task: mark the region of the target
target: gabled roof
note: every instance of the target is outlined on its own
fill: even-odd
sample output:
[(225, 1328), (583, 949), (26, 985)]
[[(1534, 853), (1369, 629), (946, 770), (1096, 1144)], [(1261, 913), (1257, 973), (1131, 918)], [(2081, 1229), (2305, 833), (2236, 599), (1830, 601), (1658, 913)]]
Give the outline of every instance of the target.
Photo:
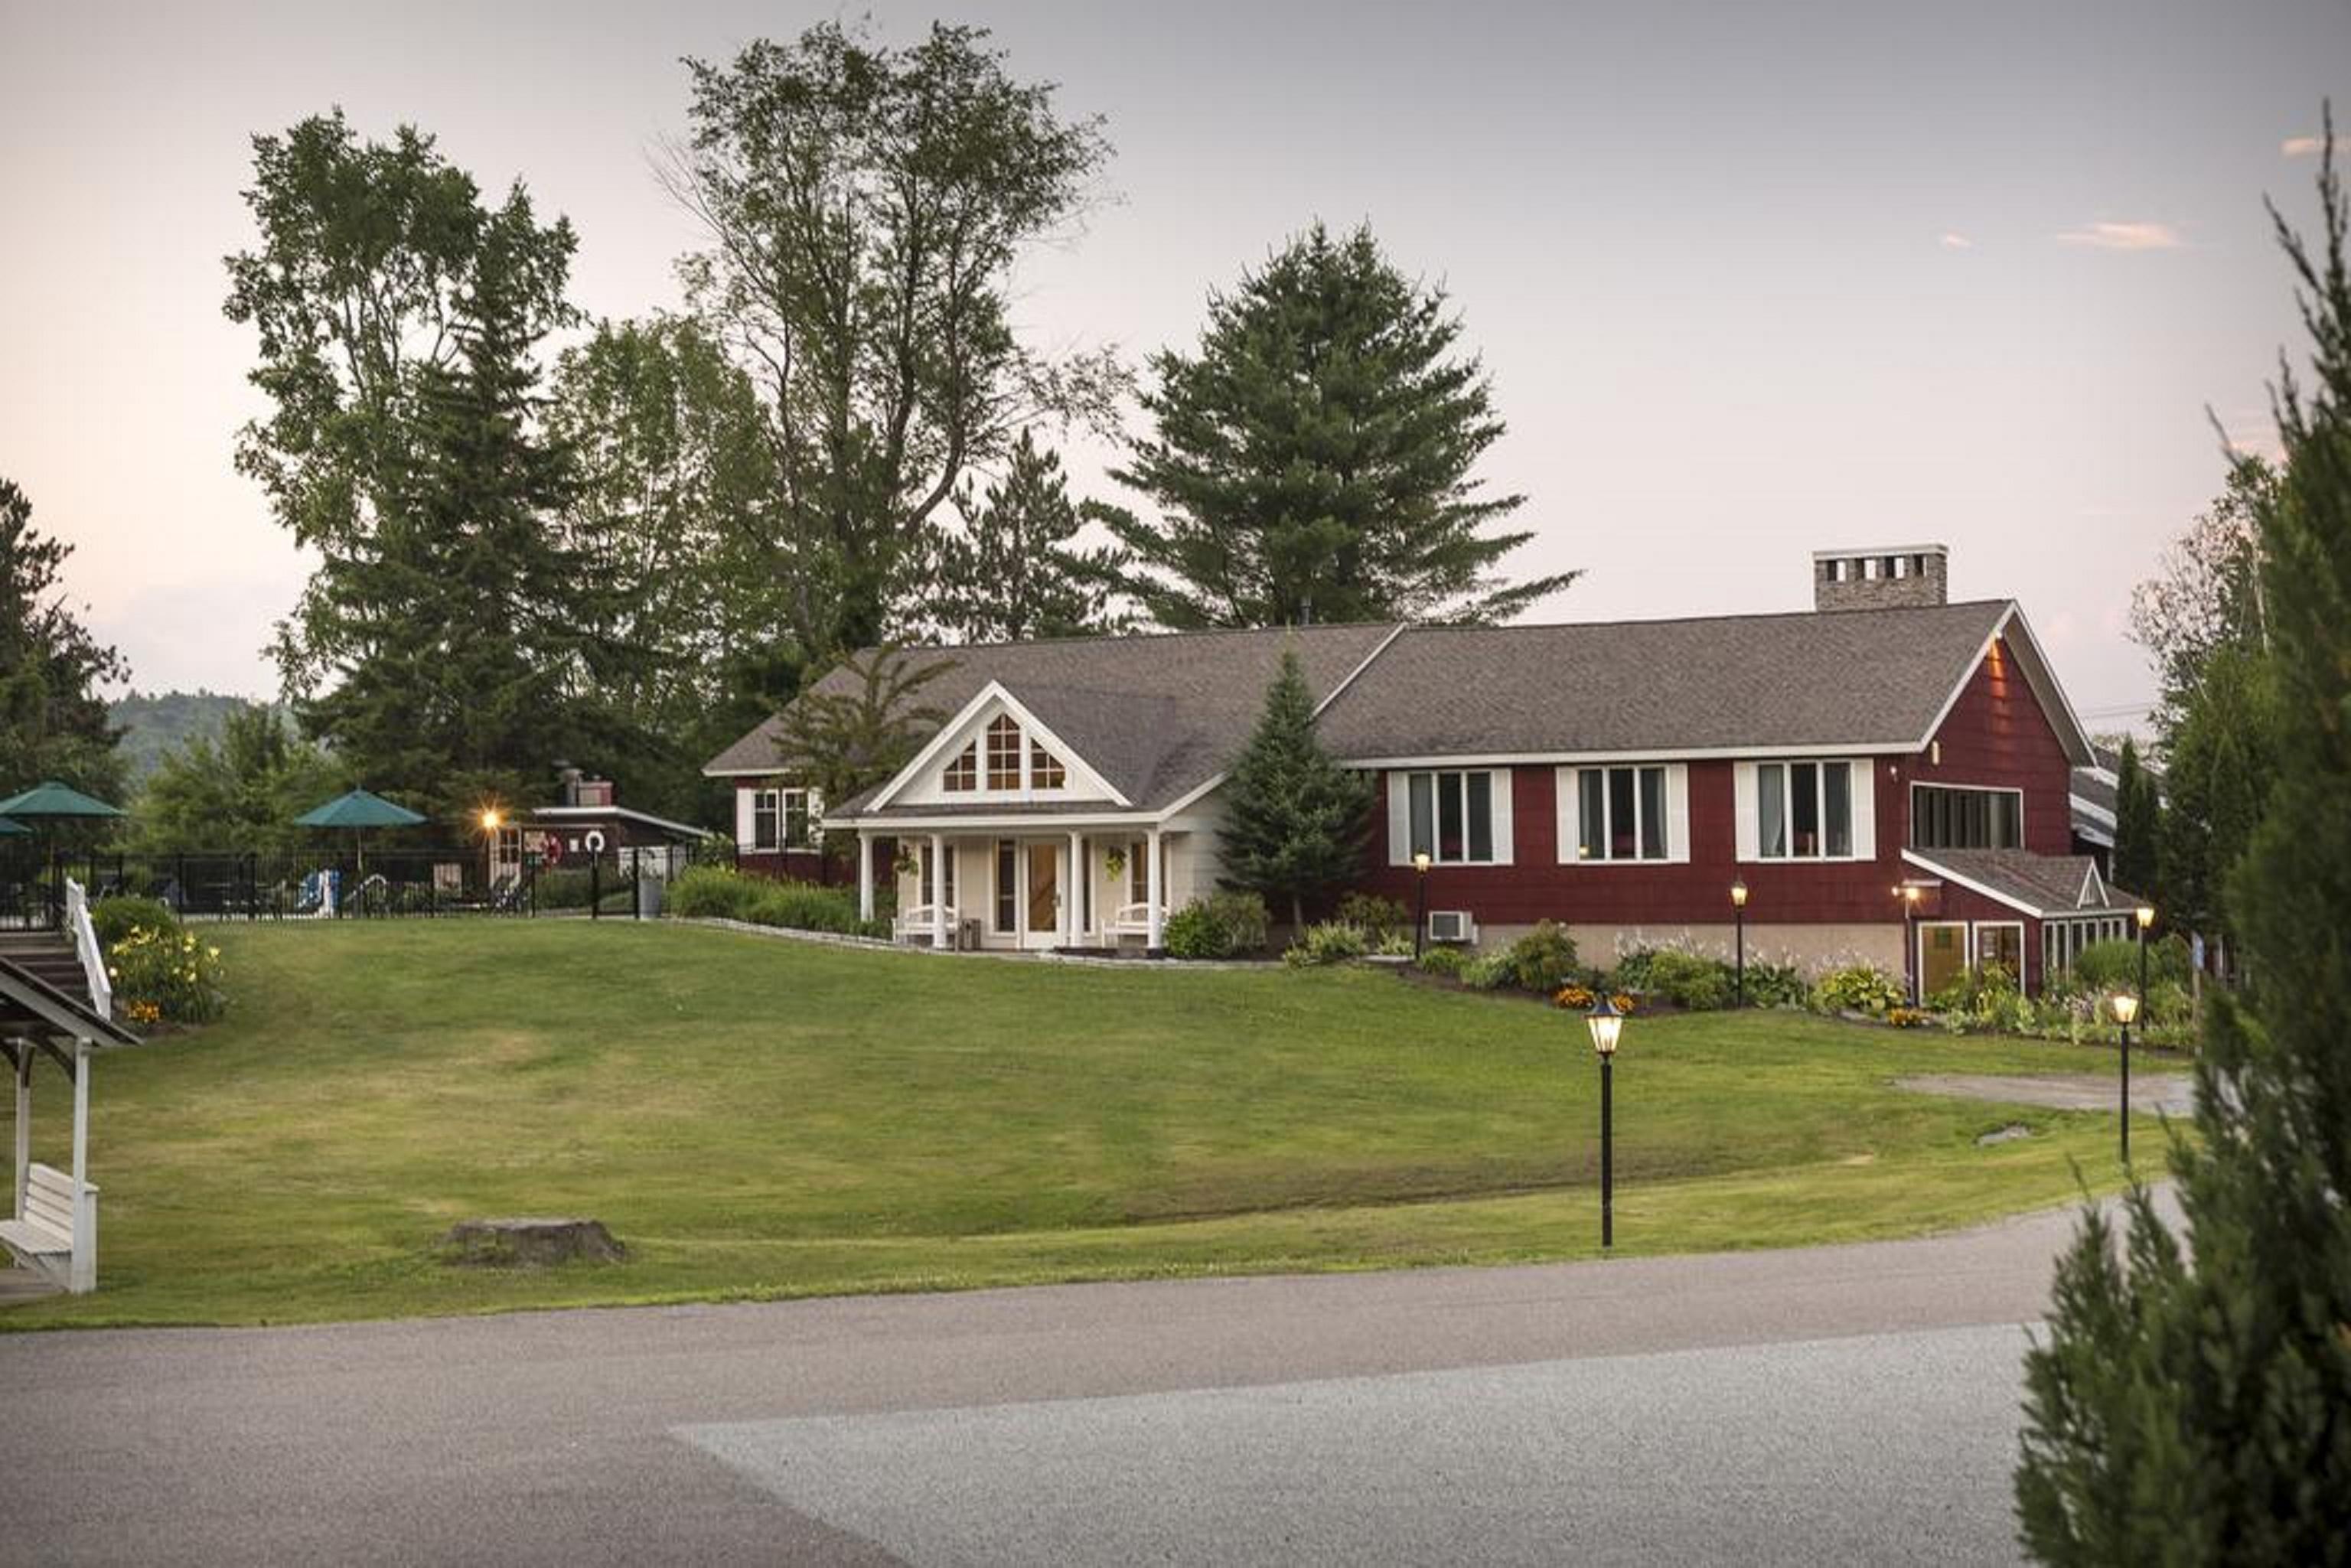
[[(1444, 758), (1696, 753), (1752, 755), (1778, 750), (1906, 750), (1922, 747), (1994, 636), (2018, 625), (2012, 603), (2001, 600), (1938, 606), (1537, 626), (1407, 628), (1324, 715), (1321, 733), (1334, 756), (1361, 762)], [(2071, 717), (2053, 713), (2051, 721), (2064, 737)]]
[(5, 957), (0, 957), (0, 1039), (71, 1039), (99, 1047), (140, 1044), (141, 1037), (94, 1011), (88, 999), (58, 989), (36, 974)]
[(2044, 917), (2129, 911), (2141, 901), (2134, 894), (2110, 886), (2099, 875), (2095, 859), (2085, 855), (2045, 856), (2021, 850), (1904, 850), (1903, 858), (1911, 864), (2030, 915)]
[[(1217, 776), (1236, 756), (1258, 718), (1285, 647), (1296, 647), (1310, 691), (1321, 700), (1343, 684), (1397, 629), (1382, 623), (1077, 639), (914, 649), (905, 654), (914, 666), (944, 665), (942, 673), (919, 689), (922, 703), (954, 715), (993, 682), (999, 684), (1138, 810), (1164, 810)], [(780, 716), (768, 720), (720, 754), (704, 770), (713, 776), (763, 776), (792, 770)], [(844, 667), (829, 673), (814, 689), (851, 693), (857, 679)], [(860, 801), (828, 807), (829, 821), (855, 813)]]

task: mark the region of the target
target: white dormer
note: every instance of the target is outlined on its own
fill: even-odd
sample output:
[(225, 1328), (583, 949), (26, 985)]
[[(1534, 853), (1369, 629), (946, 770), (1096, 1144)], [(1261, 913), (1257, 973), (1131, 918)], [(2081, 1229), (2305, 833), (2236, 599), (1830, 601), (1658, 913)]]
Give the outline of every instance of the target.
[(1124, 806), (1128, 801), (1000, 685), (990, 682), (875, 798), (872, 807), (977, 803), (1035, 803), (1111, 800)]

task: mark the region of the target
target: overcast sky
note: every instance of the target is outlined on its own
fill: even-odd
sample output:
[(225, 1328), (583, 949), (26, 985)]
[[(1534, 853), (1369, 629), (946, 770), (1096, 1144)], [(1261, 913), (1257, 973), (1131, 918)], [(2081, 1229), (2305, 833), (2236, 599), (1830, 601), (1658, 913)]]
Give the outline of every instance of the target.
[[(1019, 313), (1035, 344), (1148, 350), (1196, 338), (1205, 298), (1311, 218), (1370, 223), (1400, 265), (1449, 288), (1510, 427), (1482, 472), (1528, 497), (1521, 572), (1588, 569), (1541, 620), (1803, 608), (1813, 548), (1936, 540), (1950, 545), (1955, 596), (2019, 598), (2094, 726), (2131, 722), (2153, 684), (2124, 632), (2129, 586), (2220, 486), (2224, 468), (2207, 408), (2244, 441), (2269, 444), (2265, 384), (2299, 329), (2262, 198), (2307, 222), (2320, 99), (2332, 90), (2351, 118), (2351, 4), (1514, 5), (1056, 5), (974, 1), (946, 15), (994, 27), (1018, 74), (1059, 82), (1065, 110), (1107, 117), (1114, 197), (1077, 237), (1024, 267)], [(249, 138), (340, 103), (367, 136), (413, 121), (490, 189), (517, 178), (580, 231), (573, 298), (593, 315), (628, 316), (676, 303), (671, 262), (697, 237), (651, 179), (649, 155), (684, 122), (684, 56), (716, 57), (839, 12), (772, 4), (131, 6), (0, 0), (0, 469), (32, 495), (37, 526), (75, 544), (69, 585), (147, 688), (275, 689), (262, 647), (308, 570), (230, 460), (234, 430), (256, 410), (250, 332), (225, 319), (223, 256), (248, 244)], [(884, 36), (913, 37), (934, 13), (876, 5)], [(1096, 489), (1106, 451), (1081, 448), (1071, 466)]]

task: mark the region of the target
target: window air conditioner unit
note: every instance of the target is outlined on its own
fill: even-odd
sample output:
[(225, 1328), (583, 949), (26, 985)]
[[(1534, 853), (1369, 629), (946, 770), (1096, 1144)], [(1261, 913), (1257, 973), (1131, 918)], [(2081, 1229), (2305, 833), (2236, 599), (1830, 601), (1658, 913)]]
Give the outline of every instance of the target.
[(1427, 916), (1427, 936), (1429, 940), (1443, 943), (1473, 943), (1476, 938), (1476, 926), (1468, 911), (1431, 911)]

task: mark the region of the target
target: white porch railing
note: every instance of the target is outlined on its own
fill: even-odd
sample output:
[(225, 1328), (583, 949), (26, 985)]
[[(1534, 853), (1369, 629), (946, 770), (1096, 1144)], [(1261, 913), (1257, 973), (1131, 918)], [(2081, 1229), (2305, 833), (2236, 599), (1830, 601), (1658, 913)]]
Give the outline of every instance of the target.
[(65, 914), (68, 928), (73, 939), (85, 976), (92, 1009), (102, 1019), (111, 1019), (111, 991), (104, 953), (96, 936), (89, 914), (87, 892), (77, 880), (66, 879)]

